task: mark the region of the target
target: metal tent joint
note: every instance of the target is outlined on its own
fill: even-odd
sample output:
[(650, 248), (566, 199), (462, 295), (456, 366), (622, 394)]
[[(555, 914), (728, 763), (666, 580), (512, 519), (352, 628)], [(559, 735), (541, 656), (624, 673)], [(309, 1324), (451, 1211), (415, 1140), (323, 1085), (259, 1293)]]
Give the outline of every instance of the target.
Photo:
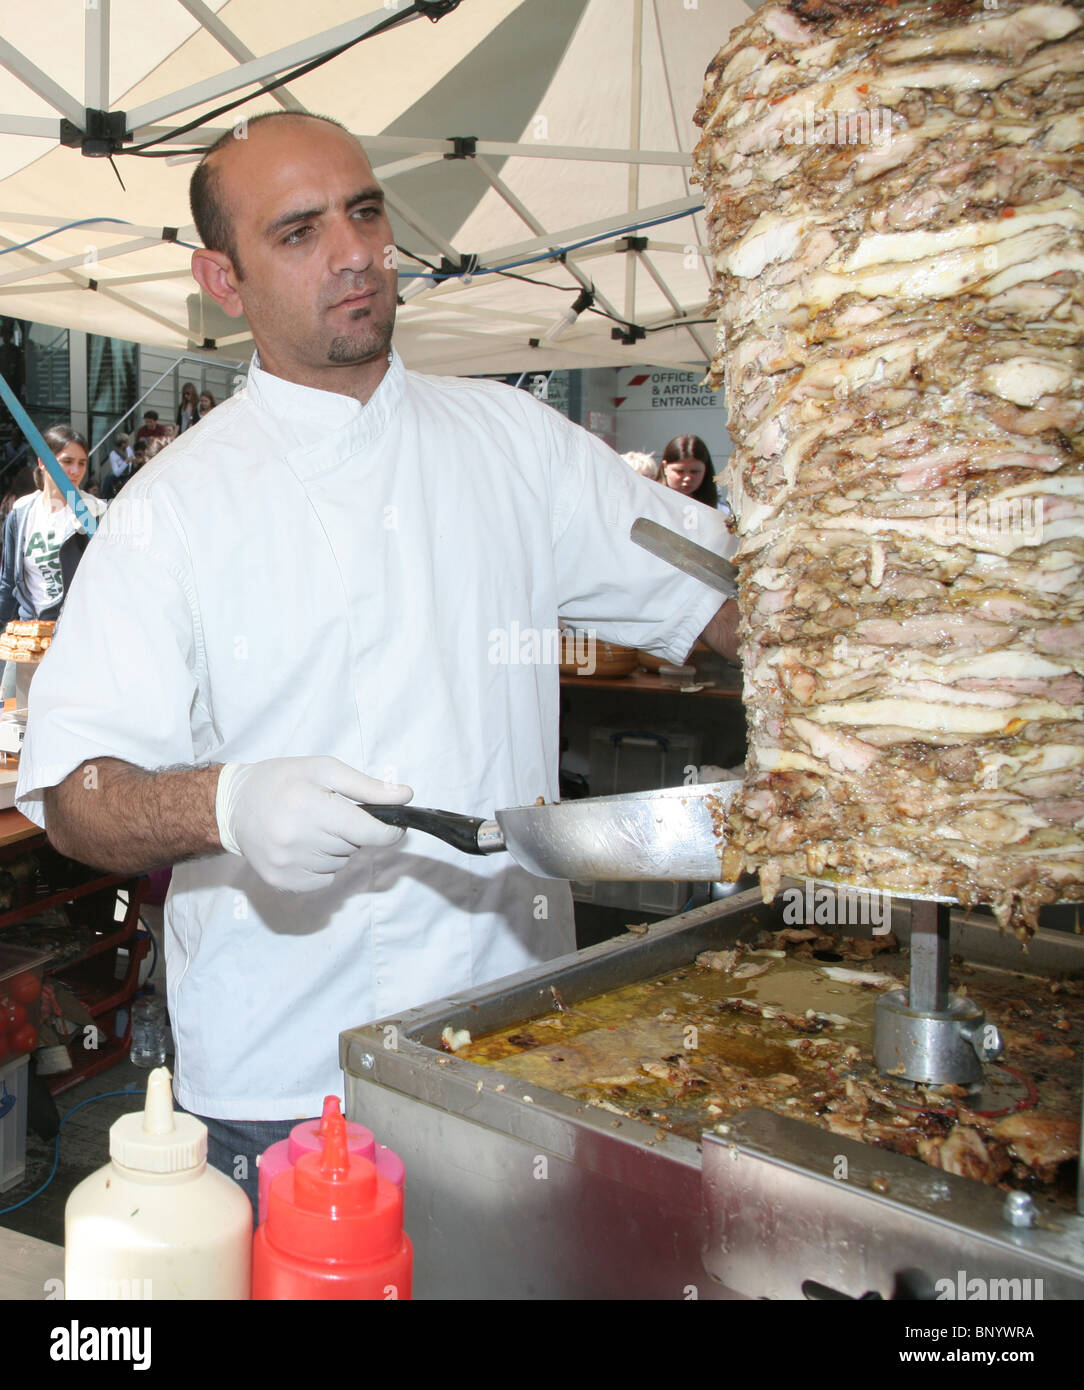
[(611, 339), (620, 342), (625, 345), (630, 345), (646, 337), (646, 328), (633, 324), (624, 324), (611, 329)]
[(79, 148), (85, 157), (100, 158), (112, 156), (123, 144), (132, 140), (132, 134), (127, 128), (127, 117), (125, 112), (107, 111), (88, 107), (86, 111), (86, 129), (82, 129), (66, 118), (62, 118), (60, 124), (60, 143), (66, 147)]
[(456, 262), (445, 256), (441, 257), (439, 272), (440, 278), (460, 278), (464, 284), (469, 284), (472, 277), (479, 269), (480, 257), (478, 253), (462, 254)]
[(625, 236), (617, 240), (615, 244), (615, 252), (619, 253), (644, 252), (648, 249), (648, 238), (644, 236)]
[(457, 160), (475, 157), (478, 137), (474, 136), (465, 137), (461, 136), (449, 137), (453, 145), (453, 150), (442, 155), (445, 160)]
[(414, 8), (433, 22), (437, 21), (457, 8), (461, 0), (415, 0)]

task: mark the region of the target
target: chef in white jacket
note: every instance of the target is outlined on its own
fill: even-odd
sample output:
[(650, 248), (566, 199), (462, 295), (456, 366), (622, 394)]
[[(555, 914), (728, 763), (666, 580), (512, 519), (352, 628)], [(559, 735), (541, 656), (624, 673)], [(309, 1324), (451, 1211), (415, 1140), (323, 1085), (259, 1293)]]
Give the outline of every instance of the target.
[[(698, 635), (733, 653), (733, 605), (630, 544), (629, 524), (641, 514), (680, 530), (689, 524), (687, 499), (642, 480), (599, 441), (526, 393), (483, 381), (413, 375), (390, 347), (397, 293), (393, 239), (380, 190), (360, 145), (339, 126), (318, 118), (277, 112), (211, 148), (193, 178), (193, 212), (206, 247), (193, 255), (194, 278), (231, 316), (245, 314), (259, 350), (246, 387), (185, 434), (127, 485), (86, 554), (54, 643), (33, 685), (17, 802), (66, 855), (124, 874), (175, 864), (165, 942), (178, 1101), (210, 1122), (212, 1159), (231, 1172), (340, 1088), (336, 1036), (341, 1029), (497, 978), (575, 948), (568, 886), (531, 877), (504, 855), (470, 858), (428, 836), (386, 828), (355, 804), (408, 801), (476, 814), (558, 797), (558, 668), (536, 658), (560, 619), (681, 662)], [(714, 514), (696, 507), (700, 541), (721, 547)]]

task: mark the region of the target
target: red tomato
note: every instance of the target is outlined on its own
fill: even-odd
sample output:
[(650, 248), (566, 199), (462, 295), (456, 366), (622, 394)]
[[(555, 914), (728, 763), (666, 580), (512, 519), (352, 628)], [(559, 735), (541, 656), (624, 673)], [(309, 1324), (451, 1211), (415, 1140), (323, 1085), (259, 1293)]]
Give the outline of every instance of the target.
[(0, 1025), (10, 1031), (14, 1030), (27, 1022), (27, 1011), (25, 1005), (15, 1001), (8, 997), (4, 997), (0, 1002)]
[(12, 1052), (16, 1056), (34, 1051), (37, 1040), (37, 1031), (30, 1023), (25, 1023), (10, 1033), (9, 1040)]
[(15, 1000), (24, 1004), (29, 1004), (37, 1000), (41, 993), (41, 982), (36, 974), (28, 971), (15, 977), (10, 983), (10, 993)]

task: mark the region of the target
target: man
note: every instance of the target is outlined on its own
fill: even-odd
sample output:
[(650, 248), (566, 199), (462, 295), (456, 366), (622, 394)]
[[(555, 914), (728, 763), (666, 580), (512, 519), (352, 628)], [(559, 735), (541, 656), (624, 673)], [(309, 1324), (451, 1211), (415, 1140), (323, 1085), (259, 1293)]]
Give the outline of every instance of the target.
[(212, 1159), (236, 1174), (232, 1156), (272, 1142), (340, 1085), (336, 1039), (340, 1029), (494, 979), (575, 947), (568, 885), (530, 877), (504, 855), (473, 859), (414, 831), (405, 840), (357, 805), (408, 801), (476, 814), (557, 796), (557, 667), (494, 659), (498, 635), (553, 630), (562, 618), (680, 661), (705, 626), (714, 644), (733, 652), (733, 607), (628, 542), (630, 521), (642, 513), (682, 530), (687, 502), (639, 479), (604, 445), (525, 393), (489, 382), (413, 376), (390, 348), (397, 293), (393, 240), (381, 193), (360, 145), (333, 121), (278, 112), (211, 147), (192, 179), (193, 212), (206, 248), (193, 254), (193, 275), (230, 316), (246, 315), (259, 351), (246, 386), (126, 486), (124, 516), (112, 513), (89, 549), (59, 634), (34, 683), (18, 803), (67, 855), (124, 873), (176, 864), (167, 917), (168, 978), (178, 1100), (211, 1123)]
[(146, 410), (143, 416), (143, 422), (136, 434), (136, 443), (147, 442), (153, 439), (162, 439), (166, 437), (166, 428), (160, 424), (158, 413), (153, 410)]

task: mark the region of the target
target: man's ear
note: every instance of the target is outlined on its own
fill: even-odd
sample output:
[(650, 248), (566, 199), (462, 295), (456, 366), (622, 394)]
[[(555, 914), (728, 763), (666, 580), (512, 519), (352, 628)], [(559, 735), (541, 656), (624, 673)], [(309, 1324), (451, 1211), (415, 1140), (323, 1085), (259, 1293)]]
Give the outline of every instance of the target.
[(238, 279), (231, 259), (225, 253), (204, 249), (193, 251), (191, 266), (193, 276), (202, 289), (220, 305), (228, 316), (240, 317), (245, 313), (237, 287)]

